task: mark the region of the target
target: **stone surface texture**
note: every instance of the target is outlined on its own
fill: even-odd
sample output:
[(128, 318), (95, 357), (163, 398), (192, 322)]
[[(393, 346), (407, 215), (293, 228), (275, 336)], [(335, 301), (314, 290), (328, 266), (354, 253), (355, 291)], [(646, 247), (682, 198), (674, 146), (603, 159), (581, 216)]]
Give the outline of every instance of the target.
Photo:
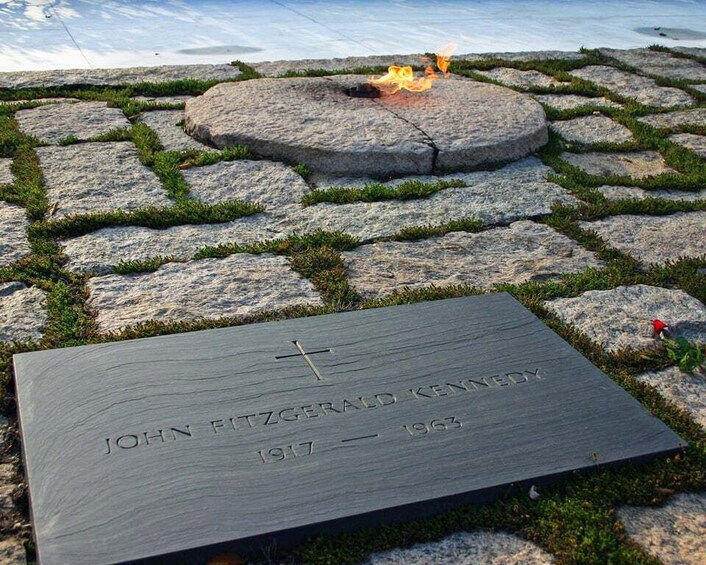
[(179, 226), (161, 230), (138, 227), (109, 228), (64, 241), (64, 253), (70, 258), (66, 267), (73, 271), (90, 270), (104, 273), (112, 266), (127, 260), (142, 260), (157, 256), (189, 259), (201, 247), (232, 243), (245, 245), (286, 236), (294, 232), (305, 233), (320, 229), (345, 232), (366, 241), (374, 238), (390, 236), (407, 227), (444, 224), (448, 222), (472, 217), (489, 224), (506, 224), (522, 218), (550, 214), (552, 204), (559, 202), (569, 205), (579, 202), (565, 190), (545, 179), (551, 170), (535, 158), (527, 158), (498, 170), (449, 175), (441, 178), (459, 178), (468, 186), (443, 190), (425, 199), (400, 201), (360, 202), (343, 205), (325, 203), (307, 207), (287, 209), (284, 216), (268, 213), (242, 218), (229, 223), (192, 226)]
[(129, 211), (152, 206), (163, 207), (172, 205), (157, 176), (148, 168), (139, 162), (137, 150), (132, 142), (81, 143), (63, 147), (41, 147), (37, 149), (49, 201), (55, 218), (71, 215), (120, 210)]
[(315, 170), (332, 173), (362, 175), (429, 174), (437, 167), (446, 170), (467, 170), (485, 164), (518, 159), (538, 148), (547, 141), (546, 120), (541, 106), (531, 98), (501, 87), (465, 80), (438, 80), (431, 89), (422, 93), (401, 92), (376, 99), (351, 98), (344, 90), (366, 80), (365, 76), (343, 75), (322, 78), (266, 79), (219, 85), (186, 104), (186, 132), (198, 139), (221, 148), (238, 144), (248, 145), (256, 154), (294, 164), (305, 163)]
[(27, 238), (26, 231), (28, 225), (28, 221), (26, 217), (26, 212), (23, 208), (0, 201), (0, 267), (16, 261), (29, 254), (31, 250), (29, 242)]
[(191, 188), (192, 196), (206, 203), (213, 204), (229, 200), (238, 199), (262, 204), (270, 214), (281, 215), (289, 211), (292, 207), (300, 209), (302, 197), (311, 190), (303, 178), (289, 167), (281, 163), (266, 161), (238, 160), (201, 167), (192, 167), (183, 171), (183, 176)]
[(706, 199), (706, 188), (702, 190), (698, 191), (656, 190), (647, 190), (637, 187), (614, 186), (604, 185), (597, 188), (598, 191), (609, 200), (632, 199), (658, 198), (658, 199), (678, 201), (693, 201)]
[(612, 101), (604, 97), (592, 97), (569, 94), (532, 94), (532, 97), (541, 103), (560, 111), (574, 109), (587, 106), (599, 106), (611, 108), (622, 108), (622, 105)]
[(134, 100), (140, 102), (144, 102), (156, 104), (169, 104), (182, 105), (188, 100), (195, 97), (191, 95), (174, 95), (172, 96), (135, 96), (131, 98)]
[(469, 53), (457, 55), (453, 54), (453, 59), (468, 60), (478, 60), (499, 59), (509, 61), (521, 62), (532, 61), (543, 61), (555, 59), (558, 60), (575, 61), (585, 59), (585, 54), (576, 51), (542, 50), (540, 51), (508, 52)]
[(286, 307), (322, 305), (322, 301), (310, 282), (291, 269), (287, 259), (281, 256), (236, 254), (223, 259), (207, 259), (185, 263), (173, 263), (164, 265), (152, 273), (95, 277), (89, 281), (89, 306), (97, 311), (97, 324), (102, 332), (117, 331), (127, 326), (149, 321), (167, 322), (242, 316), (268, 310), (278, 310)]
[(678, 79), (690, 81), (706, 81), (706, 67), (697, 61), (685, 58), (675, 57), (666, 52), (653, 51), (645, 48), (627, 50), (601, 49), (601, 54), (614, 58), (620, 62), (635, 68), (647, 74), (673, 79)]
[(63, 139), (73, 136), (80, 140), (86, 140), (106, 133), (112, 130), (129, 128), (131, 125), (119, 108), (108, 108), (106, 102), (80, 102), (73, 104), (49, 104), (30, 109), (18, 111), (15, 116), (21, 130), (25, 133), (33, 136), (43, 143), (56, 144)]
[(552, 122), (549, 127), (568, 141), (582, 144), (603, 143), (626, 143), (634, 141), (634, 137), (628, 128), (603, 115), (589, 115), (566, 120)]
[(693, 89), (703, 93), (706, 93), (706, 84), (693, 84), (695, 85), (690, 85), (691, 89), (692, 87)]
[(533, 87), (552, 88), (560, 88), (569, 84), (559, 81), (553, 77), (535, 70), (527, 70), (525, 71), (512, 68), (502, 67), (497, 67), (486, 71), (475, 71), (479, 74), (508, 86), (512, 86), (525, 89)]
[(693, 109), (655, 114), (636, 118), (640, 121), (656, 128), (675, 129), (685, 125), (706, 126), (706, 108), (697, 108)]
[(11, 537), (0, 540), (0, 561), (5, 565), (26, 565), (26, 552), (24, 546), (24, 542), (19, 538), (15, 537)]
[(550, 565), (555, 563), (553, 557), (536, 545), (517, 536), (504, 532), (474, 531), (455, 534), (435, 543), (420, 544), (404, 549), (397, 549), (372, 555), (364, 565), (529, 565)]
[(653, 334), (651, 321), (658, 318), (668, 324), (675, 336), (682, 336), (695, 343), (706, 343), (706, 306), (683, 291), (639, 284), (630, 286), (622, 286), (606, 291), (589, 291), (576, 298), (562, 298), (545, 302), (545, 306), (564, 322), (572, 325), (610, 353), (623, 349), (632, 350), (654, 349), (662, 346)]
[(418, 65), (425, 61), (425, 55), (420, 54), (355, 57), (324, 59), (312, 59), (269, 61), (255, 63), (251, 65), (256, 71), (265, 77), (279, 77), (289, 72), (304, 72), (308, 70), (324, 70), (330, 72), (334, 71), (353, 72), (360, 67), (378, 67), (385, 68), (391, 65), (412, 66)]
[(46, 292), (36, 287), (27, 287), (22, 283), (16, 282), (0, 283), (0, 342), (21, 342), (31, 340), (38, 341), (42, 338), (43, 332), (48, 320), (46, 309)]
[(673, 142), (678, 144), (694, 152), (702, 158), (706, 158), (706, 136), (687, 133), (683, 133), (679, 134), (675, 134), (668, 137)]
[(565, 152), (560, 155), (561, 159), (591, 175), (604, 176), (614, 175), (631, 177), (640, 179), (667, 173), (676, 173), (666, 163), (660, 154), (655, 151), (641, 151), (637, 152), (586, 153), (578, 154)]
[(681, 257), (706, 258), (706, 212), (683, 212), (665, 216), (620, 215), (589, 222), (580, 222), (582, 229), (595, 231), (605, 241), (616, 248), (633, 256), (646, 265), (654, 263), (661, 264), (675, 261)]
[(12, 159), (8, 158), (0, 158), (0, 185), (12, 183), (14, 178), (11, 169)]
[(679, 89), (671, 87), (661, 87), (652, 79), (617, 69), (613, 67), (601, 65), (593, 65), (570, 71), (571, 75), (594, 83), (610, 90), (622, 96), (635, 99), (644, 105), (658, 107), (677, 107), (691, 105), (694, 101), (691, 96)]
[(595, 256), (564, 236), (546, 226), (529, 221), (518, 221), (507, 227), (496, 228), (478, 233), (451, 232), (445, 236), (410, 242), (384, 242), (362, 246), (343, 254), (349, 280), (364, 298), (378, 298), (397, 290), (433, 285), (438, 286), (466, 284), (487, 289), (502, 283), (518, 284), (532, 280), (541, 281), (558, 277), (564, 273), (577, 272), (589, 267), (599, 268), (604, 265)]
[(706, 379), (702, 373), (684, 373), (677, 367), (670, 367), (662, 370), (643, 373), (635, 377), (638, 381), (652, 385), (665, 397), (688, 412), (699, 425), (706, 429)]
[(197, 150), (207, 150), (211, 148), (197, 141), (185, 133), (183, 129), (179, 124), (184, 118), (184, 112), (180, 110), (157, 110), (142, 113), (139, 118), (139, 121), (145, 124), (155, 131), (164, 149), (168, 151), (179, 151), (192, 149)]
[(647, 507), (621, 507), (618, 511), (618, 519), (623, 523), (630, 538), (644, 548), (646, 552), (657, 558), (665, 565), (702, 565), (706, 560), (706, 493), (682, 493), (670, 498), (665, 505), (659, 508)]
[(169, 65), (150, 67), (142, 67), (99, 69), (78, 69), (39, 71), (0, 72), (0, 88), (11, 88), (15, 89), (24, 88), (49, 87), (76, 85), (114, 85), (148, 83), (160, 83), (185, 79), (208, 80), (231, 80), (237, 78), (241, 73), (237, 67), (226, 64), (217, 65), (198, 64), (194, 65)]

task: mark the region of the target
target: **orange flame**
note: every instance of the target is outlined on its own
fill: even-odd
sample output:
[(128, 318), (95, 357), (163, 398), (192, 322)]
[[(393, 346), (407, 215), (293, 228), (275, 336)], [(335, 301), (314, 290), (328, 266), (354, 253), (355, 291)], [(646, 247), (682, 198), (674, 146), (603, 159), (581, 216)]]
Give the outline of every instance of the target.
[[(369, 82), (387, 94), (394, 94), (403, 89), (413, 92), (421, 92), (431, 88), (434, 81), (439, 78), (431, 65), (425, 67), (425, 76), (415, 76), (412, 66), (404, 66), (404, 67), (392, 65), (388, 67), (388, 72), (381, 77), (377, 78), (370, 77)], [(454, 44), (448, 44), (436, 53), (437, 58), (436, 65), (439, 70), (447, 77), (452, 52), (456, 49)], [(422, 60), (429, 60), (425, 58)]]

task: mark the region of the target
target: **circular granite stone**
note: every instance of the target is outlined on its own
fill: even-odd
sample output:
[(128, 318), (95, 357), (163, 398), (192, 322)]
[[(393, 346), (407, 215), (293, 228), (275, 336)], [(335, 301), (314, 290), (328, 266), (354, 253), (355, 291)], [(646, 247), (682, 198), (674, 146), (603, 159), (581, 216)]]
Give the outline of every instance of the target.
[(499, 86), (465, 80), (437, 80), (432, 89), (421, 93), (402, 92), (376, 99), (352, 98), (346, 94), (346, 89), (367, 80), (365, 76), (343, 75), (321, 78), (264, 79), (220, 84), (186, 103), (186, 131), (195, 138), (220, 148), (244, 143), (261, 156), (291, 163), (305, 163), (315, 170), (335, 174), (378, 175), (427, 174), (436, 171), (470, 170), (487, 164), (513, 161), (528, 154), (547, 142), (546, 118), (540, 105), (528, 96)]

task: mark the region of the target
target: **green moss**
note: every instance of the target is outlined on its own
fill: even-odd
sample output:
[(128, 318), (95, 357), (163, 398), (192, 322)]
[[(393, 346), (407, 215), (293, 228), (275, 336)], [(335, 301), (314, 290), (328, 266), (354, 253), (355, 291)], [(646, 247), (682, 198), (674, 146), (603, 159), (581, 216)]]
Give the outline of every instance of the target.
[(324, 190), (317, 190), (307, 193), (302, 200), (303, 205), (308, 206), (324, 202), (342, 204), (356, 202), (371, 202), (397, 199), (402, 200), (425, 198), (435, 193), (448, 188), (468, 186), (462, 180), (456, 179), (448, 180), (442, 179), (436, 182), (431, 183), (414, 180), (405, 181), (395, 186), (391, 186), (378, 183), (366, 184), (363, 189), (336, 187)]

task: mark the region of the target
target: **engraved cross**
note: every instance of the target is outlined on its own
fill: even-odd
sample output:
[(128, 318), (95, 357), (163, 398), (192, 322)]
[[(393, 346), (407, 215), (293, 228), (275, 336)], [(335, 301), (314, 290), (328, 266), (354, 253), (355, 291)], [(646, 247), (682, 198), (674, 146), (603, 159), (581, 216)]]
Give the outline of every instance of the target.
[(286, 355), (277, 356), (274, 358), (279, 359), (293, 357), (298, 356), (302, 356), (309, 366), (318, 380), (323, 380), (323, 378), (317, 367), (315, 366), (313, 362), (308, 356), (320, 353), (330, 352), (330, 349), (319, 350), (315, 351), (306, 352), (298, 341), (296, 340), (292, 342), (297, 349), (299, 353), (295, 353)]

